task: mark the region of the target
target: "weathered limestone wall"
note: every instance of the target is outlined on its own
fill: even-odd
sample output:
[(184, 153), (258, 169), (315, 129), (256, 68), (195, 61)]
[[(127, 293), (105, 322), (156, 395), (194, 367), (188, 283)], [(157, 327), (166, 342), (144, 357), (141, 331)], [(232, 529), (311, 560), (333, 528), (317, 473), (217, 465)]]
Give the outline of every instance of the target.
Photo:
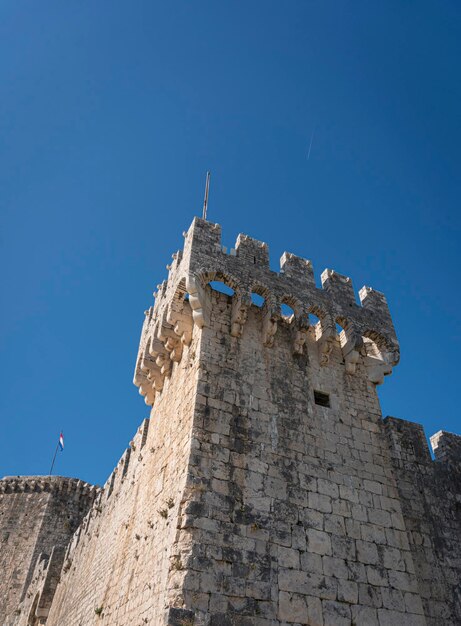
[(66, 555), (64, 569), (46, 626), (88, 626), (101, 623), (120, 626), (164, 623), (164, 615), (168, 601), (169, 578), (170, 570), (176, 566), (170, 552), (176, 541), (178, 511), (180, 507), (186, 478), (187, 461), (189, 457), (198, 363), (197, 354), (200, 333), (196, 334), (190, 346), (185, 348), (181, 363), (175, 363), (169, 377), (165, 381), (162, 394), (158, 396), (151, 418), (144, 422), (80, 528)]
[(46, 619), (48, 615), (60, 577), (64, 561), (64, 557), (66, 546), (61, 546), (57, 545), (53, 547), (50, 556), (42, 554), (38, 559), (23, 599), (14, 612), (12, 618), (7, 621), (8, 626), (40, 626), (46, 623)]
[[(176, 572), (177, 585), (185, 591), (176, 598), (177, 609), (170, 612), (170, 623), (272, 626), (290, 624), (423, 625), (425, 620), (387, 442), (374, 385), (368, 381), (360, 362), (355, 376), (347, 375), (339, 338), (333, 343), (328, 364), (322, 366), (313, 328), (308, 335), (304, 354), (292, 357), (290, 323), (280, 322), (272, 347), (266, 347), (261, 340), (264, 311), (251, 305), (241, 339), (230, 336), (232, 299), (213, 292), (209, 326), (203, 329), (191, 472), (196, 488), (191, 491), (180, 523), (185, 532), (176, 546), (182, 569)], [(330, 394), (330, 409), (314, 404), (314, 389)]]
[(24, 599), (35, 568), (38, 562), (48, 559), (54, 546), (65, 546), (83, 518), (95, 497), (96, 489), (80, 480), (54, 476), (6, 477), (0, 481), (0, 536), (1, 540), (0, 563), (0, 625), (14, 617), (13, 613), (18, 610), (18, 606)]
[[(393, 626), (454, 625), (460, 623), (460, 495), (461, 437), (441, 432), (432, 438), (437, 461), (431, 460), (421, 427), (390, 418), (383, 422), (375, 388), (399, 361), (399, 346), (384, 295), (365, 286), (359, 293), (359, 306), (350, 279), (328, 269), (321, 274), (322, 288), (316, 288), (311, 262), (284, 252), (279, 273), (270, 270), (268, 245), (241, 234), (230, 253), (222, 246), (219, 226), (196, 218), (185, 236), (184, 250), (174, 253), (167, 280), (158, 286), (155, 303), (145, 314), (134, 380), (151, 411), (66, 549), (53, 551), (50, 558), (27, 570), (30, 583), (13, 626), (93, 626), (144, 626)], [(221, 280), (235, 291), (232, 297), (213, 291), (209, 282)], [(3, 566), (12, 573), (19, 553), (10, 549)], [(49, 519), (53, 539), (59, 536), (59, 510)], [(252, 292), (265, 299), (262, 308), (252, 304)], [(16, 550), (33, 549), (20, 537)], [(282, 305), (291, 307), (292, 315), (282, 315)], [(37, 519), (43, 510), (35, 501)], [(318, 316), (313, 326), (308, 315)]]
[(431, 438), (436, 460), (432, 462), (422, 425), (389, 417), (385, 421), (391, 445), (392, 458), (410, 544), (413, 555), (419, 587), (428, 624), (432, 626), (461, 624), (461, 543), (460, 539), (461, 523), (461, 437), (441, 431)]

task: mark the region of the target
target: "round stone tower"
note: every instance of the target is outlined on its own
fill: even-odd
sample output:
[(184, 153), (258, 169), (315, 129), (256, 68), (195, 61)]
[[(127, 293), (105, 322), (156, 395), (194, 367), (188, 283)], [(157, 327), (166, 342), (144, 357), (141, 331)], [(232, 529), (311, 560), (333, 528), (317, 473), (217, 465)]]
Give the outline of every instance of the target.
[(77, 479), (58, 476), (9, 476), (0, 480), (0, 571), (6, 574), (0, 577), (0, 624), (9, 623), (18, 611), (18, 605), (23, 601), (38, 562), (48, 560), (54, 547), (65, 547), (91, 505), (97, 493), (97, 488)]

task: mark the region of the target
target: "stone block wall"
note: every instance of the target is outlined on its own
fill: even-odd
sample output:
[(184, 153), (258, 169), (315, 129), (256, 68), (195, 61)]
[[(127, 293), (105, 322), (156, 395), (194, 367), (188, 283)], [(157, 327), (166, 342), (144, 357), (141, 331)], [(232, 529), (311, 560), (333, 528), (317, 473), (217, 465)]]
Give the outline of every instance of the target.
[(9, 626), (40, 626), (46, 624), (46, 622), (49, 612), (60, 577), (64, 561), (64, 557), (66, 546), (61, 546), (55, 545), (49, 556), (42, 553), (38, 559), (23, 599), (19, 604), (17, 609), (7, 621)]
[(444, 431), (439, 431), (432, 436), (431, 437), (431, 443), (435, 457), (439, 461), (448, 463), (453, 467), (458, 469), (461, 464), (461, 437), (458, 435)]
[[(311, 262), (284, 252), (279, 273), (270, 270), (268, 245), (241, 234), (230, 254), (222, 247), (220, 226), (196, 218), (185, 236), (184, 250), (174, 253), (167, 280), (159, 285), (154, 306), (146, 312), (133, 380), (151, 411), (64, 551), (59, 550), (27, 572), (28, 581), (14, 626), (168, 625), (173, 626), (417, 626), (461, 623), (459, 599), (460, 561), (460, 437), (442, 432), (432, 438), (437, 460), (432, 462), (421, 426), (390, 418), (382, 420), (376, 389), (399, 361), (399, 346), (384, 295), (366, 286), (359, 291), (360, 305), (356, 302), (351, 280), (329, 269), (322, 272), (322, 288), (316, 288)], [(235, 291), (232, 297), (210, 288), (211, 281), (223, 281)], [(4, 568), (13, 576), (17, 553), (11, 551)], [(47, 522), (58, 536), (59, 511)], [(26, 537), (17, 539), (18, 551), (28, 546)], [(262, 307), (252, 302), (252, 293), (263, 297)], [(26, 536), (29, 522), (21, 518)]]
[(19, 604), (24, 600), (38, 561), (49, 559), (54, 546), (65, 546), (83, 518), (95, 497), (96, 491), (94, 487), (79, 480), (55, 476), (20, 476), (0, 479), (0, 538), (1, 542), (0, 559), (0, 625), (12, 618), (13, 614), (18, 611)]
[(454, 626), (461, 623), (461, 467), (459, 455), (461, 437), (441, 431), (431, 438), (436, 460), (432, 462), (422, 426), (387, 416), (385, 423), (389, 438), (392, 460), (410, 546), (413, 556), (418, 584), (427, 622), (430, 626), (446, 625)]
[[(290, 624), (328, 625), (333, 624), (426, 624), (412, 556), (375, 387), (367, 378), (364, 363), (358, 363), (356, 375), (347, 374), (339, 337), (333, 343), (328, 364), (322, 366), (314, 328), (309, 332), (302, 355), (292, 356), (290, 320), (281, 320), (271, 348), (262, 343), (264, 310), (252, 304), (240, 338), (231, 336), (232, 298), (212, 291), (209, 325), (203, 329), (189, 482), (197, 487), (191, 490), (180, 522), (183, 532), (175, 549), (184, 569), (176, 573), (178, 590), (176, 605), (170, 612), (170, 623), (178, 626), (186, 620), (193, 624), (278, 626)], [(328, 395), (330, 407), (315, 404), (315, 390)]]
[(177, 539), (177, 519), (182, 505), (193, 427), (192, 423), (196, 392), (199, 333), (185, 349), (180, 363), (175, 363), (157, 398), (150, 418), (143, 423), (73, 539), (68, 549), (61, 578), (46, 625), (65, 626), (90, 626), (94, 624), (127, 625), (164, 624), (170, 595), (174, 591), (169, 577), (180, 567), (173, 549)]

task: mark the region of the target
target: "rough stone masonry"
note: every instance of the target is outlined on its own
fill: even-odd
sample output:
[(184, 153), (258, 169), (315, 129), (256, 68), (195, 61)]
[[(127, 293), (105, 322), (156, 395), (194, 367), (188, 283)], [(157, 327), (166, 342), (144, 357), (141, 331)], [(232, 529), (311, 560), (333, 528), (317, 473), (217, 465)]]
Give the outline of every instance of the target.
[[(70, 479), (43, 477), (6, 478), (0, 481), (1, 571), (0, 623), (10, 626), (145, 626), (351, 626), (429, 626), (461, 624), (461, 479), (461, 437), (441, 431), (431, 438), (436, 460), (432, 461), (421, 425), (389, 417), (383, 420), (375, 388), (399, 361), (399, 346), (384, 295), (364, 286), (358, 306), (350, 279), (328, 269), (322, 273), (322, 288), (316, 288), (311, 262), (285, 252), (279, 273), (270, 270), (268, 245), (241, 234), (230, 253), (222, 246), (220, 226), (196, 217), (185, 237), (184, 249), (174, 254), (168, 277), (155, 294), (155, 306), (146, 311), (134, 380), (151, 411), (101, 490)], [(216, 280), (234, 290), (230, 296), (209, 286)], [(260, 295), (261, 307), (254, 303), (252, 294)], [(71, 522), (62, 514), (71, 509)]]

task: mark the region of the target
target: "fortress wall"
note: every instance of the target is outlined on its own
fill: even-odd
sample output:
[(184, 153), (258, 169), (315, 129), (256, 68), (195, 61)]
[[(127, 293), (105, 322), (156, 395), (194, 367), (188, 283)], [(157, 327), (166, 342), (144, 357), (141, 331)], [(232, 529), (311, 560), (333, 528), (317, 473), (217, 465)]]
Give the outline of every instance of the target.
[[(312, 330), (307, 343), (307, 354), (293, 358), (291, 348), (289, 324), (279, 324), (273, 348), (265, 348), (261, 343), (262, 310), (251, 305), (241, 340), (230, 336), (231, 299), (214, 291), (210, 327), (203, 330), (194, 445), (191, 471), (199, 488), (190, 494), (181, 522), (194, 548), (184, 565), (184, 594), (170, 614), (170, 623), (179, 625), (188, 619), (197, 624), (243, 625), (311, 624), (394, 624), (421, 625), (425, 623), (412, 559), (375, 388), (360, 371), (355, 377), (346, 374), (338, 340), (333, 348), (328, 365), (321, 366)], [(331, 408), (320, 407), (314, 403), (314, 389), (330, 394)]]
[(19, 604), (25, 581), (31, 565), (31, 560), (37, 539), (51, 494), (49, 492), (29, 493), (20, 492), (6, 493), (2, 492), (0, 497), (1, 540), (0, 561), (0, 571), (5, 573), (0, 579), (0, 625), (7, 617)]
[[(301, 624), (424, 625), (425, 620), (400, 502), (376, 392), (359, 363), (356, 375), (347, 375), (339, 341), (335, 340), (328, 363), (322, 366), (314, 329), (310, 330), (304, 355), (292, 355), (291, 330), (288, 323), (280, 321), (272, 348), (262, 345), (263, 310), (251, 305), (241, 339), (230, 336), (232, 299), (211, 291), (212, 304), (209, 327), (203, 330), (190, 484), (196, 487), (188, 492), (181, 525), (192, 547), (189, 557), (184, 549), (181, 560), (184, 571), (176, 572), (183, 589), (170, 613), (170, 624), (207, 624), (224, 626)], [(314, 389), (330, 394), (331, 409), (314, 403)]]
[(181, 362), (174, 364), (171, 376), (166, 378), (162, 394), (157, 396), (151, 419), (144, 422), (80, 528), (74, 537), (67, 553), (61, 578), (47, 622), (47, 626), (88, 626), (101, 623), (121, 626), (163, 623), (166, 601), (169, 570), (174, 566), (170, 552), (176, 540), (178, 511), (180, 506), (186, 477), (187, 461), (189, 457), (198, 362), (196, 357), (200, 333), (196, 333), (190, 346), (185, 349)]
[(45, 623), (54, 595), (60, 576), (64, 560), (64, 555), (66, 550), (66, 546), (55, 546), (48, 557), (41, 555), (37, 562), (27, 587), (27, 589), (22, 601), (7, 622), (7, 626), (39, 626)]
[(65, 546), (93, 501), (95, 494), (95, 488), (79, 480), (56, 476), (24, 477), (6, 477), (0, 481), (0, 530), (1, 536), (0, 571), (5, 574), (0, 577), (0, 623), (3, 624), (9, 614), (11, 619), (13, 613), (24, 598), (34, 570), (39, 560), (48, 559), (54, 546)]
[[(432, 463), (421, 426), (389, 418), (383, 422), (375, 388), (399, 361), (399, 346), (384, 295), (368, 287), (360, 289), (358, 305), (350, 278), (328, 269), (321, 274), (322, 287), (317, 289), (310, 261), (284, 252), (279, 273), (270, 270), (268, 245), (241, 234), (229, 254), (222, 245), (220, 226), (195, 218), (185, 237), (184, 250), (174, 253), (167, 280), (156, 287), (155, 304), (146, 313), (133, 380), (147, 403), (153, 407), (64, 552), (58, 549), (26, 574), (32, 580), (15, 626), (34, 626), (46, 619), (46, 626), (134, 625), (169, 626), (417, 626), (459, 623), (461, 437), (441, 432), (432, 438), (437, 461)], [(212, 290), (208, 283), (220, 279), (234, 290), (233, 298)], [(59, 510), (49, 521), (52, 538), (65, 539), (59, 535)], [(265, 298), (261, 308), (252, 304), (252, 292)], [(15, 566), (10, 545), (7, 572)], [(282, 305), (290, 306), (294, 314), (284, 317)], [(320, 318), (315, 326), (310, 325), (310, 313)]]
[[(461, 548), (460, 537), (461, 511), (461, 470), (459, 459), (450, 454), (450, 447), (459, 449), (461, 437), (442, 431), (431, 438), (436, 454), (439, 453), (441, 460), (432, 461), (422, 425), (387, 416), (385, 422), (391, 444), (392, 458), (411, 549), (413, 554), (418, 582), (428, 624), (432, 626), (454, 626), (461, 623)], [(443, 451), (438, 450), (434, 443), (439, 444)]]

